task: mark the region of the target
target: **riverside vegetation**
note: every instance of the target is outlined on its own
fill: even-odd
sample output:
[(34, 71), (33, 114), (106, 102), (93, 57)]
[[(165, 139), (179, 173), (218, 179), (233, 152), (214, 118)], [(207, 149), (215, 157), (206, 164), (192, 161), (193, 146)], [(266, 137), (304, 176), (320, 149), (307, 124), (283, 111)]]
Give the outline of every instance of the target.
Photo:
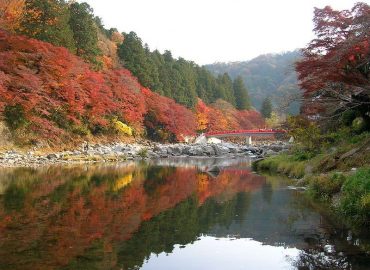
[(370, 222), (370, 83), (370, 58), (369, 29), (370, 7), (364, 3), (358, 3), (350, 10), (337, 11), (329, 7), (315, 10), (314, 23), (316, 36), (303, 51), (303, 57), (296, 65), (296, 69), (304, 97), (300, 116), (289, 118), (288, 127), (292, 136), (296, 139), (296, 143), (289, 153), (268, 158), (253, 165), (259, 170), (267, 170), (274, 173), (281, 173), (299, 179), (297, 185), (308, 185), (307, 193), (313, 197), (327, 203), (350, 223), (356, 227), (368, 230)]
[(350, 129), (343, 129), (335, 133), (322, 135), (320, 137), (322, 141), (313, 148), (308, 147), (309, 141), (299, 141), (287, 152), (282, 154), (270, 156), (263, 160), (254, 163), (255, 169), (259, 171), (267, 171), (271, 173), (283, 174), (293, 178), (297, 179), (296, 185), (308, 187), (306, 193), (310, 196), (323, 202), (328, 204), (334, 211), (344, 216), (346, 221), (355, 227), (362, 229), (369, 225), (370, 213), (370, 132), (364, 132), (360, 134), (353, 134)]

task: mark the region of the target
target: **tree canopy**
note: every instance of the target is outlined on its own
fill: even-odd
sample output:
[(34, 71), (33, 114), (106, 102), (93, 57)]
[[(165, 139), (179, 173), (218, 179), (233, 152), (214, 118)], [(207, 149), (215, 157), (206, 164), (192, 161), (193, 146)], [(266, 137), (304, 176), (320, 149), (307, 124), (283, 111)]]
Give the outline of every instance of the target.
[(369, 42), (370, 28), (370, 6), (364, 3), (358, 3), (350, 10), (337, 11), (328, 6), (322, 9), (315, 9), (314, 16), (314, 31), (316, 36), (303, 51), (304, 57), (301, 61), (297, 63), (296, 68), (299, 75), (300, 85), (304, 90), (305, 101), (303, 111), (307, 115), (319, 115), (320, 119), (328, 118), (335, 119), (333, 117), (349, 110), (354, 110), (367, 119), (370, 117), (366, 114), (370, 109), (370, 83), (369, 79), (370, 63), (370, 46)]
[(272, 106), (271, 99), (268, 97), (266, 97), (263, 102), (261, 108), (260, 113), (261, 111), (262, 116), (265, 118), (270, 118), (272, 113)]
[[(118, 47), (118, 54), (122, 61), (125, 67), (129, 69), (139, 79), (140, 83), (158, 93), (174, 99), (177, 102), (189, 108), (194, 108), (197, 102), (198, 97), (208, 104), (214, 102), (218, 99), (222, 99), (236, 106), (236, 97), (233, 82), (229, 75), (225, 73), (216, 77), (204, 68), (197, 65), (193, 61), (188, 61), (182, 58), (174, 59), (170, 51), (166, 51), (162, 54), (156, 50), (151, 52), (149, 48), (133, 31), (127, 34), (124, 34), (125, 38), (124, 42)], [(244, 90), (237, 90), (238, 100), (241, 109), (249, 108), (248, 94), (246, 88), (238, 82), (236, 85)]]
[(51, 43), (57, 46), (62, 46), (68, 48), (71, 52), (75, 52), (76, 49), (73, 37), (73, 33), (69, 25), (70, 15), (67, 5), (64, 0), (25, 0), (24, 12), (21, 19), (19, 28), (16, 30), (20, 33), (27, 35), (27, 36)]

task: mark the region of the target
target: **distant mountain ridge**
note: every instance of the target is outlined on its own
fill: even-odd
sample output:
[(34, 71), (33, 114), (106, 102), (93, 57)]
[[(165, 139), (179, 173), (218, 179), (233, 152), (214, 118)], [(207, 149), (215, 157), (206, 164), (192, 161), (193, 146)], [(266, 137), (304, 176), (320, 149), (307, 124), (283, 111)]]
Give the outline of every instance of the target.
[(263, 101), (266, 97), (271, 97), (274, 107), (281, 112), (286, 112), (291, 114), (295, 114), (299, 113), (300, 104), (298, 101), (290, 102), (292, 100), (298, 100), (301, 95), (301, 92), (298, 85), (296, 73), (294, 69), (294, 63), (301, 58), (299, 50), (287, 52), (279, 54), (269, 54), (261, 55), (251, 60), (246, 61), (223, 63), (216, 63), (203, 66), (216, 75), (225, 73), (228, 73), (233, 79), (240, 75), (243, 79), (247, 87), (253, 105), (258, 111), (260, 108)]

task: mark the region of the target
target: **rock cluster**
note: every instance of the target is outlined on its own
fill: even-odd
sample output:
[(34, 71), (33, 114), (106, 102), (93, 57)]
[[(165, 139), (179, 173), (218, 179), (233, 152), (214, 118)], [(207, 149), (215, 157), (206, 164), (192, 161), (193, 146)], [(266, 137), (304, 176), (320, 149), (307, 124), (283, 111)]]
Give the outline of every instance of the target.
[(64, 151), (44, 154), (44, 153), (31, 152), (23, 153), (12, 150), (0, 154), (0, 166), (34, 166), (46, 164), (61, 163), (75, 163), (120, 161), (142, 159), (154, 159), (159, 158), (182, 157), (236, 157), (249, 156), (259, 158), (279, 152), (284, 151), (288, 149), (288, 145), (281, 142), (270, 144), (266, 144), (253, 147), (254, 146), (239, 145), (231, 143), (209, 144), (162, 144), (154, 143), (132, 144), (117, 143), (89, 145), (85, 143), (78, 149), (71, 151)]

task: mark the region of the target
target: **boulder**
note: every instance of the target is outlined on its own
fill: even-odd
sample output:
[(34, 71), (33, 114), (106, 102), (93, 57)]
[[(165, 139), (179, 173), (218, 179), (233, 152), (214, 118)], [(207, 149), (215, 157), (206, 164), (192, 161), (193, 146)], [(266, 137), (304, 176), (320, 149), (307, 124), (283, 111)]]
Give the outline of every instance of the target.
[(191, 156), (203, 156), (204, 154), (202, 147), (203, 146), (193, 146), (188, 150), (188, 154)]
[(230, 152), (229, 148), (224, 146), (220, 144), (216, 144), (212, 145), (212, 146), (216, 156), (220, 156), (228, 154)]
[(212, 156), (216, 155), (215, 154), (214, 148), (210, 145), (204, 145), (203, 147), (202, 145), (202, 150), (204, 155)]

